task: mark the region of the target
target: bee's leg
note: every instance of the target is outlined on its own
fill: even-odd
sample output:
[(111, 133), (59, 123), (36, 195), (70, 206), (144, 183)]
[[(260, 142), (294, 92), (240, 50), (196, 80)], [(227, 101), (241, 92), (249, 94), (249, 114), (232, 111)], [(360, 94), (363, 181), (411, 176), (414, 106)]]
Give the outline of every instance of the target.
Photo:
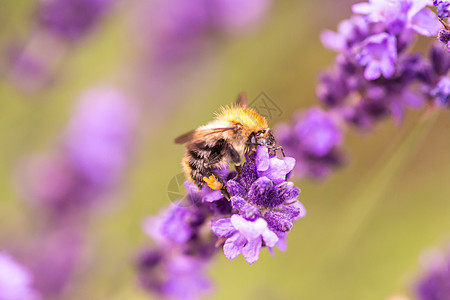
[(252, 148), (247, 154), (247, 156), (250, 160), (254, 161), (256, 154), (256, 148)]
[(284, 150), (282, 146), (276, 146), (273, 150), (273, 155), (275, 155), (276, 157), (277, 151), (278, 150), (280, 150), (284, 158), (286, 156)]
[(223, 185), (221, 189), (222, 195), (229, 201), (231, 201), (231, 196), (226, 187), (226, 185)]
[(225, 184), (224, 184), (222, 180), (212, 173), (211, 174), (209, 177), (203, 177), (203, 181), (206, 182), (209, 187), (214, 190), (221, 190), (223, 196), (230, 202), (231, 196), (228, 191)]
[(228, 153), (231, 160), (234, 163), (236, 171), (239, 173), (237, 174), (241, 174), (242, 170), (241, 160), (240, 155), (234, 147), (230, 144), (228, 146)]

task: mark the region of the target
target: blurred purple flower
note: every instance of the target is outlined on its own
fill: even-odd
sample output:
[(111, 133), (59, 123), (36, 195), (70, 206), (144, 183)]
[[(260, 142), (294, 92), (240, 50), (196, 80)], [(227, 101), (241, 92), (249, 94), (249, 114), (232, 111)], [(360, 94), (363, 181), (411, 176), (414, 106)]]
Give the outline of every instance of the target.
[(140, 256), (138, 262), (138, 275), (141, 286), (150, 292), (164, 298), (190, 300), (198, 299), (203, 295), (208, 293), (211, 288), (211, 284), (205, 274), (204, 275), (207, 264), (204, 260), (194, 257), (182, 254), (173, 256), (168, 256), (162, 251), (152, 249), (144, 251)]
[(10, 255), (4, 252), (0, 252), (0, 299), (5, 300), (38, 300), (42, 298), (33, 286), (33, 277), (30, 271), (20, 264)]
[(394, 74), (397, 57), (396, 41), (395, 37), (385, 33), (380, 33), (380, 34), (369, 36), (361, 45), (361, 49), (357, 57), (359, 64), (366, 67), (364, 75), (367, 80), (373, 80), (378, 78), (382, 75), (387, 78), (391, 77)]
[[(166, 67), (167, 63), (182, 62), (197, 57), (203, 50), (208, 40), (216, 33), (231, 32), (240, 33), (246, 29), (258, 24), (270, 6), (273, 0), (250, 0), (246, 1), (230, 0), (193, 0), (188, 2), (181, 0), (164, 0), (140, 9), (138, 13), (142, 15), (143, 22), (139, 26), (151, 27), (149, 44), (153, 61), (159, 64), (163, 62)], [(152, 17), (148, 18), (149, 13)]]
[(92, 185), (109, 186), (116, 183), (128, 161), (135, 130), (137, 113), (125, 95), (113, 88), (93, 88), (83, 94), (71, 119), (64, 137), (64, 145), (70, 161), (79, 174)]
[(51, 0), (43, 2), (42, 6), (38, 10), (38, 21), (41, 26), (61, 38), (71, 41), (77, 40), (83, 37), (93, 28), (97, 25), (100, 20), (110, 7), (112, 3), (112, 0)]
[(438, 40), (441, 41), (445, 46), (446, 44), (447, 51), (450, 52), (450, 29), (441, 29), (438, 33)]
[(241, 30), (246, 27), (258, 24), (269, 8), (273, 0), (249, 0), (245, 1), (235, 0), (211, 0), (205, 4), (206, 6), (210, 5), (211, 11), (210, 19), (220, 28), (231, 30)]
[(197, 227), (203, 224), (205, 216), (199, 211), (192, 207), (187, 207), (173, 203), (168, 209), (162, 212), (156, 217), (150, 217), (146, 219), (144, 227), (146, 232), (155, 239), (160, 241), (167, 239), (177, 244), (181, 244), (185, 243), (193, 237), (196, 233)]
[(428, 257), (428, 262), (425, 267), (426, 269), (419, 282), (417, 283), (415, 291), (418, 300), (445, 300), (450, 299), (450, 256), (439, 249), (433, 253), (431, 257)]
[(448, 77), (443, 77), (438, 83), (436, 87), (431, 91), (431, 95), (437, 99), (440, 103), (441, 105), (450, 107), (450, 78)]
[(407, 29), (414, 29), (418, 34), (429, 36), (436, 35), (440, 26), (432, 12), (427, 7), (427, 1), (417, 0), (371, 0), (367, 2), (360, 3), (353, 5), (352, 9), (355, 14), (365, 15), (368, 21), (374, 23), (382, 23), (386, 25), (388, 30), (393, 34), (398, 34)]
[(442, 20), (450, 15), (450, 2), (447, 0), (433, 0), (433, 4), (436, 8), (437, 6), (438, 17)]
[(43, 208), (53, 212), (55, 217), (63, 212), (67, 213), (86, 208), (114, 188), (118, 183), (129, 161), (135, 134), (137, 114), (131, 102), (120, 92), (112, 88), (96, 88), (85, 93), (78, 104), (77, 108), (62, 138), (61, 144), (53, 153), (34, 156), (23, 162), (19, 167), (16, 181), (19, 191), (26, 199), (35, 204), (41, 204)]
[(77, 189), (77, 178), (72, 167), (65, 157), (55, 154), (41, 154), (29, 157), (20, 164), (17, 171), (16, 182), (19, 191), (25, 199), (34, 205), (39, 205), (59, 211), (67, 209), (68, 201), (72, 200), (71, 194)]
[(40, 57), (34, 53), (30, 53), (24, 46), (12, 45), (8, 50), (6, 60), (7, 58), (9, 72), (8, 76), (19, 89), (26, 92), (34, 92), (45, 84), (50, 80), (50, 70), (44, 61), (42, 61)]
[(296, 162), (294, 173), (297, 176), (307, 176), (315, 178), (324, 178), (331, 170), (343, 161), (338, 149), (343, 140), (343, 133), (339, 124), (339, 120), (334, 114), (324, 111), (316, 106), (303, 113), (299, 113), (290, 124), (280, 124), (276, 129), (276, 133), (277, 139), (284, 149), (287, 154), (295, 158)]
[(58, 227), (58, 229), (52, 228), (45, 232), (45, 236), (35, 238), (34, 246), (28, 254), (30, 262), (30, 269), (34, 275), (36, 287), (45, 298), (51, 298), (61, 296), (74, 278), (75, 271), (80, 269), (81, 263), (82, 248), (81, 232), (79, 228), (78, 229), (73, 225), (69, 225), (53, 224), (54, 227)]
[(369, 29), (368, 24), (364, 18), (360, 16), (353, 16), (349, 19), (341, 21), (338, 25), (338, 33), (329, 30), (325, 30), (320, 34), (320, 38), (325, 47), (338, 52), (342, 52), (350, 49), (357, 43), (363, 41), (367, 37), (369, 33)]
[(187, 299), (197, 299), (210, 289), (210, 284), (205, 275), (206, 268), (216, 249), (215, 245), (216, 239), (205, 231), (208, 225), (205, 219), (214, 214), (220, 215), (220, 210), (214, 210), (216, 203), (226, 204), (231, 208), (229, 202), (222, 203), (223, 196), (218, 197), (213, 190), (200, 190), (194, 185), (186, 184), (187, 194), (182, 202), (172, 203), (168, 208), (163, 210), (156, 216), (146, 218), (143, 224), (143, 230), (157, 243), (152, 247), (145, 249), (139, 258), (137, 264), (139, 281), (142, 287), (152, 293), (164, 298)]

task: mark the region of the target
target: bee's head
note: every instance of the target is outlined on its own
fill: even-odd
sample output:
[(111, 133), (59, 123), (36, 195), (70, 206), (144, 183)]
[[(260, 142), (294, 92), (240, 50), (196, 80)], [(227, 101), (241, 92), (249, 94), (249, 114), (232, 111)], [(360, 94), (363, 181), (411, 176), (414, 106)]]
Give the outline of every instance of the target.
[(284, 157), (285, 155), (283, 148), (279, 145), (278, 145), (275, 139), (271, 130), (267, 128), (268, 129), (261, 130), (254, 132), (251, 133), (246, 144), (247, 144), (248, 149), (255, 149), (256, 151), (257, 146), (262, 145), (260, 146), (265, 146), (268, 148), (269, 154), (275, 156), (277, 150), (281, 150), (281, 151)]
[(254, 132), (251, 133), (248, 139), (247, 144), (249, 147), (255, 147), (255, 149), (258, 145), (262, 145), (265, 146), (270, 150), (276, 150), (277, 147), (278, 149), (278, 145), (277, 145), (274, 137), (271, 130), (267, 128), (268, 129), (261, 130)]

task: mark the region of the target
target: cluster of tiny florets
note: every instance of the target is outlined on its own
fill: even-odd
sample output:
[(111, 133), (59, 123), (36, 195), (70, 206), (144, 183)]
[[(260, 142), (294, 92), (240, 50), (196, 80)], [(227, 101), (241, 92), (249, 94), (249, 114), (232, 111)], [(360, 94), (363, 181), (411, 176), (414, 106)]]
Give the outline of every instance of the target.
[[(334, 65), (320, 75), (316, 91), (317, 96), (326, 109), (314, 108), (298, 113), (291, 123), (278, 126), (277, 137), (287, 154), (299, 160), (293, 174), (300, 177), (324, 178), (333, 169), (343, 163), (344, 159), (339, 146), (343, 139), (343, 129), (350, 128), (367, 130), (373, 127), (379, 120), (391, 117), (398, 123), (402, 122), (407, 108), (420, 109), (426, 106), (436, 108), (449, 108), (450, 86), (449, 74), (450, 66), (450, 55), (442, 45), (436, 44), (431, 45), (428, 57), (420, 53), (415, 53), (410, 50), (418, 36), (436, 36), (444, 44), (449, 45), (450, 35), (448, 25), (441, 23), (424, 1), (397, 0), (371, 1), (353, 5), (353, 16), (339, 24), (337, 32), (326, 30), (321, 35), (322, 43), (328, 48), (337, 52)], [(441, 19), (448, 16), (448, 1), (434, 1)]]

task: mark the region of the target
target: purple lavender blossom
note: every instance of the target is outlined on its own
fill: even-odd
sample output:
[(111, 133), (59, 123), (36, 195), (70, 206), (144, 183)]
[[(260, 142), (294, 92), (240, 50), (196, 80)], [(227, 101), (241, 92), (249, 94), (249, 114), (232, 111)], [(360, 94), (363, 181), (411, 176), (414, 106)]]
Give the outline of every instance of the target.
[(443, 106), (448, 106), (450, 109), (450, 78), (448, 77), (443, 77), (438, 83), (436, 87), (431, 91), (431, 95), (436, 98), (437, 101)]
[(70, 41), (74, 41), (79, 39), (86, 35), (89, 31), (97, 25), (99, 21), (111, 6), (112, 2), (111, 0), (52, 0), (48, 1), (45, 1), (38, 11), (39, 24), (43, 27), (57, 36)]
[(205, 274), (205, 270), (208, 265), (206, 261), (192, 256), (179, 254), (171, 256), (164, 253), (164, 250), (147, 250), (142, 253), (138, 262), (138, 275), (141, 286), (150, 292), (164, 298), (190, 300), (199, 299), (201, 295), (207, 294), (211, 289), (211, 284)]
[(33, 278), (31, 272), (19, 263), (10, 255), (4, 252), (0, 252), (0, 299), (9, 300), (17, 299), (18, 300), (39, 300), (41, 298), (37, 291), (33, 287)]
[(385, 25), (390, 33), (395, 34), (399, 34), (404, 30), (411, 29), (422, 35), (431, 36), (436, 35), (440, 26), (434, 15), (427, 7), (427, 2), (425, 1), (397, 0), (370, 0), (369, 2), (360, 3), (353, 5), (352, 9), (355, 14), (365, 15), (367, 20), (372, 23), (381, 23)]
[(131, 149), (137, 114), (129, 99), (121, 92), (113, 88), (103, 87), (89, 90), (83, 94), (70, 121), (66, 132), (64, 145), (70, 160), (80, 175), (93, 185), (104, 186), (110, 186), (118, 180), (127, 162)]
[[(429, 91), (437, 85), (436, 71), (429, 68), (430, 63), (422, 55), (407, 53), (408, 49), (412, 46), (416, 33), (428, 36), (435, 33), (435, 29), (440, 27), (432, 13), (423, 1), (384, 1), (374, 0), (367, 3), (354, 4), (354, 12), (363, 14), (366, 22), (362, 21), (360, 16), (355, 16), (340, 23), (337, 34), (326, 30), (322, 35), (322, 41), (324, 45), (339, 52), (334, 67), (322, 75), (316, 91), (319, 98), (324, 104), (341, 114), (343, 120), (359, 128), (366, 129), (371, 127), (376, 121), (392, 114), (398, 124), (403, 118), (406, 108), (422, 108), (429, 95)], [(441, 69), (447, 69), (447, 64), (443, 63)], [(432, 61), (434, 69), (436, 64)], [(435, 56), (431, 59), (436, 60)]]
[(361, 45), (361, 50), (358, 55), (357, 59), (359, 64), (366, 67), (364, 74), (364, 77), (368, 80), (373, 80), (378, 78), (382, 75), (387, 78), (391, 77), (394, 74), (397, 57), (396, 41), (395, 37), (385, 33), (382, 33), (373, 35), (365, 40)]
[(447, 51), (450, 52), (450, 30), (448, 29), (441, 29), (438, 33), (438, 40), (442, 42), (447, 47)]
[(245, 1), (235, 0), (213, 0), (208, 3), (212, 9), (210, 18), (216, 25), (219, 28), (235, 31), (239, 29), (241, 30), (245, 28), (259, 23), (267, 11), (271, 4), (272, 0), (249, 0)]
[(421, 71), (421, 80), (424, 84), (424, 90), (428, 92), (427, 95), (434, 104), (438, 107), (449, 107), (449, 78), (448, 73), (450, 70), (450, 56), (439, 44), (435, 43), (430, 47), (429, 56), (429, 60), (423, 67)]
[(38, 55), (27, 50), (25, 46), (15, 45), (11, 45), (7, 52), (7, 59), (9, 71), (8, 76), (19, 89), (26, 92), (34, 92), (44, 85), (49, 81), (51, 76), (49, 67)]
[[(152, 56), (158, 64), (161, 59), (164, 63), (185, 62), (187, 58), (191, 58), (197, 56), (201, 53), (213, 34), (226, 32), (231, 33), (240, 33), (245, 30), (258, 24), (262, 19), (273, 0), (250, 0), (246, 1), (232, 0), (193, 0), (188, 2), (181, 0), (164, 0), (140, 9), (139, 14), (143, 13), (142, 17), (144, 26), (152, 29), (151, 34), (151, 46)], [(149, 23), (149, 14), (152, 15)]]
[[(399, 0), (372, 0), (352, 6), (355, 15), (339, 24), (337, 33), (328, 30), (321, 33), (321, 41), (326, 47), (338, 52), (334, 65), (320, 76), (316, 91), (317, 96), (326, 107), (330, 109), (329, 114), (334, 116), (337, 123), (346, 123), (361, 130), (371, 129), (380, 120), (392, 115), (397, 124), (402, 122), (407, 108), (419, 109), (423, 107), (428, 100), (441, 99), (434, 102), (440, 106), (446, 102), (446, 80), (448, 69), (447, 56), (434, 45), (430, 48), (430, 61), (419, 53), (409, 53), (417, 35), (432, 36), (437, 34), (441, 25), (425, 1)], [(314, 153), (303, 150), (304, 142), (295, 135), (295, 126), (302, 123), (298, 120), (291, 125), (283, 125), (279, 127), (278, 138), (287, 153), (294, 156), (298, 161), (294, 171), (298, 176), (311, 175), (318, 177), (325, 177), (333, 167), (342, 163), (341, 152), (335, 147), (328, 148), (327, 155), (319, 157)], [(440, 30), (438, 37), (447, 46), (450, 40), (447, 25), (445, 29)]]
[(438, 17), (442, 20), (445, 18), (449, 17), (450, 13), (450, 2), (447, 0), (433, 0), (433, 4), (436, 8), (437, 6)]
[(432, 257), (429, 257), (425, 267), (426, 269), (420, 280), (417, 284), (415, 291), (418, 300), (446, 300), (450, 298), (450, 257), (448, 253), (444, 255), (443, 251), (438, 250), (433, 253)]
[(281, 124), (276, 129), (276, 133), (277, 139), (284, 149), (287, 154), (293, 156), (297, 162), (294, 169), (294, 175), (300, 177), (307, 176), (315, 178), (324, 178), (334, 168), (338, 166), (342, 163), (342, 156), (338, 149), (343, 140), (343, 133), (336, 115), (324, 111), (316, 106), (303, 113), (299, 113), (293, 120), (291, 124)]
[(97, 88), (88, 91), (82, 97), (74, 114), (71, 119), (60, 144), (52, 153), (36, 155), (25, 160), (18, 168), (17, 184), (19, 191), (27, 200), (45, 210), (53, 212), (55, 217), (62, 216), (66, 213), (86, 208), (108, 192), (117, 184), (129, 160), (132, 148), (137, 115), (133, 106), (125, 96), (115, 89), (107, 88)]
[(35, 285), (41, 294), (45, 299), (59, 297), (64, 294), (68, 287), (73, 281), (76, 270), (80, 269), (82, 258), (82, 246), (81, 231), (78, 224), (65, 224), (57, 223), (53, 224), (54, 228), (47, 228), (43, 235), (35, 237), (32, 247), (28, 253), (30, 269), (35, 279)]
[(214, 220), (211, 224), (211, 230), (218, 236), (227, 238), (223, 248), (226, 259), (233, 259), (237, 257), (242, 253), (243, 256), (248, 263), (252, 264), (258, 260), (263, 243), (268, 247), (274, 247), (279, 239), (275, 233), (268, 228), (268, 224), (263, 218), (259, 218), (253, 221), (249, 221), (243, 218), (242, 216), (234, 214), (230, 218)]
[[(180, 299), (196, 299), (210, 290), (210, 284), (205, 275), (209, 262), (216, 250), (215, 246), (216, 240), (213, 235), (204, 230), (209, 226), (206, 219), (213, 215), (220, 215), (231, 212), (231, 204), (220, 195), (206, 187), (199, 191), (194, 183), (186, 183), (187, 194), (183, 201), (171, 204), (168, 208), (161, 211), (157, 216), (148, 218), (144, 221), (143, 230), (157, 243), (143, 251), (137, 262), (138, 268), (138, 275), (141, 286), (148, 291), (161, 297)], [(228, 209), (223, 207), (228, 205)]]
[(267, 147), (258, 146), (254, 161), (248, 161), (244, 164), (242, 174), (235, 180), (228, 180), (227, 189), (232, 197), (230, 199), (234, 214), (229, 218), (214, 219), (211, 223), (211, 229), (217, 236), (226, 239), (223, 249), (225, 256), (229, 259), (237, 257), (241, 252), (247, 261), (251, 264), (257, 261), (262, 246), (273, 248), (284, 235), (291, 230), (294, 222), (306, 214), (304, 207), (296, 199), (300, 192), (299, 188), (295, 187), (292, 182), (286, 181), (295, 164), (295, 159), (288, 157), (281, 159), (269, 156)]

